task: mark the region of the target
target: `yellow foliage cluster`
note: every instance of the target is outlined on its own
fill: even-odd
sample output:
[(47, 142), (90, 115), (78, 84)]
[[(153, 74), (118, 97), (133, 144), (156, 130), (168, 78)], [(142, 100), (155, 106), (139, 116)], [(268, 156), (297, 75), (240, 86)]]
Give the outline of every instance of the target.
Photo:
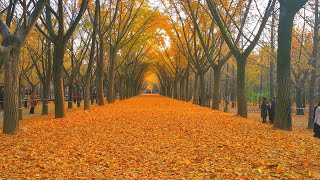
[(301, 132), (290, 132), (275, 130), (270, 126), (251, 119), (245, 119), (226, 113), (214, 111), (184, 102), (158, 96), (145, 95), (99, 107), (95, 106), (88, 111), (70, 111), (64, 119), (55, 119), (51, 116), (45, 116), (23, 121), (20, 132), (14, 135), (0, 135), (1, 142), (0, 161), (0, 178), (61, 179), (73, 178), (116, 179), (179, 179), (183, 178), (196, 179), (289, 179), (320, 178), (319, 151), (320, 145), (319, 140), (311, 137), (311, 133)]

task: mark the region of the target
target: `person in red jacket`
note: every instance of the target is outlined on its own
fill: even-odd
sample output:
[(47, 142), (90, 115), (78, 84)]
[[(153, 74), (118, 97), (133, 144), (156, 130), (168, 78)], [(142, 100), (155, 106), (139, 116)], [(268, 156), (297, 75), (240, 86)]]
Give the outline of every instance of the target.
[(73, 102), (76, 103), (77, 99), (77, 93), (73, 93)]

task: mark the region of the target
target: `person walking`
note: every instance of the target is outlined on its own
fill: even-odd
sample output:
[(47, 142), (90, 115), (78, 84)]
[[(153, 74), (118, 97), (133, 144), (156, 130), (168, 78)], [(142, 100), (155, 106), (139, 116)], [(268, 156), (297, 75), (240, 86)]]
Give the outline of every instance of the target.
[(266, 99), (264, 96), (261, 103), (261, 116), (263, 121), (262, 122), (262, 123), (266, 123), (266, 121), (268, 113), (267, 111), (268, 111)]
[(314, 117), (313, 115), (314, 119), (314, 137), (319, 138), (320, 138), (320, 100), (318, 104), (314, 109)]
[(269, 119), (271, 124), (273, 124), (274, 120), (275, 120), (275, 116), (276, 102), (275, 97), (273, 97), (269, 108)]
[(37, 95), (35, 91), (31, 91), (30, 100), (31, 107), (30, 110), (30, 114), (36, 114), (34, 113), (35, 107), (37, 104)]

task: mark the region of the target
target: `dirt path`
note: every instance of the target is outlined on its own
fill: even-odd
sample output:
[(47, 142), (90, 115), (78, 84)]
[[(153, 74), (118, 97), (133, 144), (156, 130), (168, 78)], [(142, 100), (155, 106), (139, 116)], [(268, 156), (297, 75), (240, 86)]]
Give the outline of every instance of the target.
[(36, 117), (31, 120), (22, 122), (21, 131), (14, 135), (0, 135), (1, 144), (0, 149), (0, 178), (21, 178), (64, 179), (68, 178), (123, 179), (139, 178), (146, 179), (169, 179), (194, 178), (208, 179), (259, 178), (263, 179), (270, 178), (299, 179), (320, 178), (320, 167), (319, 163), (320, 151), (320, 140), (313, 138), (311, 132), (295, 130), (290, 132), (275, 130), (269, 125), (253, 119), (243, 119), (230, 114), (199, 107), (192, 104), (158, 96), (145, 95), (99, 107), (92, 107), (90, 111), (77, 110), (68, 112), (67, 117), (59, 120), (53, 119), (54, 116)]

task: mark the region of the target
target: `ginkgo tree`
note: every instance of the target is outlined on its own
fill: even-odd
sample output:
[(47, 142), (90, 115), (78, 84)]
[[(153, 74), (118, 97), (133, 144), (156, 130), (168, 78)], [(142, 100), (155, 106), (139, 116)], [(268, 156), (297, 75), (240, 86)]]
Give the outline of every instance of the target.
[[(245, 88), (246, 86), (246, 69), (247, 59), (250, 54), (258, 43), (261, 35), (268, 20), (268, 19), (273, 11), (274, 5), (275, 7), (276, 0), (269, 0), (263, 14), (260, 18), (261, 18), (261, 22), (256, 34), (252, 37), (250, 34), (249, 39), (243, 32), (243, 28), (242, 28), (236, 24), (234, 24), (237, 28), (237, 30), (243, 37), (247, 39), (247, 46), (243, 47), (239, 47), (239, 45), (233, 38), (231, 32), (232, 32), (226, 22), (227, 19), (222, 17), (223, 12), (228, 14), (227, 18), (231, 18), (233, 22), (237, 22), (233, 19), (236, 17), (232, 17), (226, 8), (229, 6), (220, 5), (216, 2), (212, 0), (206, 0), (213, 21), (215, 21), (221, 32), (221, 34), (233, 55), (237, 62), (237, 92), (238, 110), (237, 114), (243, 117), (247, 117), (247, 101)], [(250, 0), (242, 5), (245, 7), (251, 8), (250, 7), (254, 1)], [(246, 19), (248, 16), (248, 11), (246, 11), (243, 17), (242, 22), (248, 23)]]
[(1, 14), (0, 19), (0, 33), (2, 38), (1, 43), (0, 55), (3, 61), (5, 72), (4, 92), (4, 96), (6, 99), (4, 102), (4, 120), (3, 133), (8, 134), (16, 132), (18, 130), (19, 124), (18, 110), (19, 104), (19, 87), (20, 65), (20, 54), (21, 48), (27, 37), (37, 21), (44, 7), (48, 0), (40, 0), (35, 3), (30, 2), (29, 4), (25, 1), (21, 2), (9, 1), (7, 5), (0, 10)]
[[(88, 4), (88, 0), (82, 0), (79, 8), (77, 4), (72, 4), (71, 7), (65, 6), (64, 1), (60, 0), (55, 1), (53, 0), (49, 0), (49, 4), (46, 5), (45, 13), (40, 17), (41, 23), (37, 25), (37, 29), (53, 44), (53, 80), (54, 90), (55, 112), (55, 118), (61, 118), (65, 117), (64, 93), (63, 74), (63, 66), (66, 46), (81, 19), (85, 12)], [(66, 13), (66, 8), (71, 8), (71, 12), (78, 12), (73, 14), (69, 13)], [(70, 20), (69, 21), (69, 26), (66, 27), (66, 19)], [(57, 3), (57, 6), (53, 6), (54, 3)], [(66, 18), (67, 14), (70, 18)]]
[(291, 107), (291, 100), (290, 96), (291, 92), (291, 85), (290, 81), (291, 75), (291, 52), (292, 34), (293, 24), (294, 18), (296, 14), (305, 4), (308, 0), (301, 0), (291, 1), (279, 0), (280, 4), (280, 9), (278, 31), (278, 38), (277, 61), (277, 96), (276, 117), (274, 125), (277, 128), (288, 130), (292, 130)]

